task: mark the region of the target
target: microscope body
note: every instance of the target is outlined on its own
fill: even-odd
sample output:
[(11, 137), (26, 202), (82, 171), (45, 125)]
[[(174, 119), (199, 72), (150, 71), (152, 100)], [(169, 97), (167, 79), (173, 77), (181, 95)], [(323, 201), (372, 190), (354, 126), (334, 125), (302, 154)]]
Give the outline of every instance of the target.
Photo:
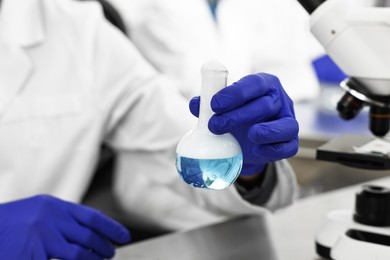
[(350, 78), (342, 84), (347, 93), (338, 104), (338, 109), (342, 118), (347, 119), (353, 119), (363, 106), (370, 106), (370, 129), (373, 134), (381, 137), (386, 135), (390, 126), (390, 8), (372, 6), (368, 1), (358, 0), (326, 0), (300, 1), (301, 2), (315, 2), (318, 6), (312, 10), (310, 23), (311, 31), (332, 59)]
[[(311, 31), (332, 59), (350, 78), (343, 82), (342, 86), (346, 92), (337, 106), (340, 116), (345, 119), (353, 119), (365, 105), (370, 107), (370, 129), (374, 136), (383, 137), (388, 133), (390, 126), (390, 8), (376, 6), (374, 1), (364, 0), (298, 0), (311, 16), (310, 25)], [(364, 187), (362, 191), (357, 194), (355, 210), (340, 210), (329, 212), (324, 223), (317, 232), (315, 239), (317, 253), (327, 259), (342, 260), (379, 260), (390, 259), (390, 190), (383, 187)], [(363, 157), (353, 152), (352, 145), (348, 142), (347, 147), (343, 146), (341, 150), (333, 145), (317, 150), (317, 158), (322, 154), (323, 159), (357, 167), (366, 164), (366, 168), (381, 169), (388, 169), (389, 156), (382, 154)], [(372, 161), (372, 164), (361, 163), (366, 160)], [(383, 164), (387, 167), (377, 167)]]

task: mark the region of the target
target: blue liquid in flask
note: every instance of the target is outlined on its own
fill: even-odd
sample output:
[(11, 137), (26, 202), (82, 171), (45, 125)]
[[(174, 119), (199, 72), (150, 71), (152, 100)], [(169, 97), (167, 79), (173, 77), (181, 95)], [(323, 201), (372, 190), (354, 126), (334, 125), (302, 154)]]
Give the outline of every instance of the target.
[(192, 185), (193, 187), (213, 189), (219, 190), (224, 189), (232, 184), (237, 178), (242, 168), (243, 160), (242, 154), (230, 158), (214, 159), (198, 159), (183, 157), (177, 154), (176, 159), (176, 167), (179, 173), (179, 174), (186, 183)]

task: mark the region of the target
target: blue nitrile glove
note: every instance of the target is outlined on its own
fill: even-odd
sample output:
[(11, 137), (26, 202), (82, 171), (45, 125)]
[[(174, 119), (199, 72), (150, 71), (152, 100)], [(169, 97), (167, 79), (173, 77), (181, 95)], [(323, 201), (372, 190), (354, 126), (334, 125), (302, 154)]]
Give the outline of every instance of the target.
[(14, 260), (21, 259), (48, 259), (52, 258), (61, 259), (67, 259), (94, 260), (111, 258), (114, 254), (114, 248), (113, 243), (125, 243), (129, 241), (130, 236), (127, 230), (118, 223), (107, 217), (98, 211), (81, 205), (63, 201), (59, 199), (46, 195), (39, 195), (31, 198), (0, 204), (0, 259)]
[[(298, 147), (298, 124), (295, 118), (293, 104), (291, 100), (284, 90), (278, 78), (272, 75), (261, 73), (244, 77), (235, 83), (223, 89), (214, 96), (211, 101), (211, 108), (216, 114), (212, 116), (208, 125), (210, 130), (215, 134), (222, 134), (230, 132), (234, 135), (240, 144), (243, 152), (244, 163), (241, 175), (251, 175), (257, 173), (261, 173), (267, 163), (290, 157), (296, 154)], [(190, 110), (197, 117), (199, 113), (199, 97), (195, 97), (190, 102)]]
[(338, 84), (342, 81), (347, 78), (347, 76), (333, 61), (328, 55), (324, 55), (319, 57), (312, 61), (312, 64), (315, 71), (318, 79), (320, 82), (334, 84)]

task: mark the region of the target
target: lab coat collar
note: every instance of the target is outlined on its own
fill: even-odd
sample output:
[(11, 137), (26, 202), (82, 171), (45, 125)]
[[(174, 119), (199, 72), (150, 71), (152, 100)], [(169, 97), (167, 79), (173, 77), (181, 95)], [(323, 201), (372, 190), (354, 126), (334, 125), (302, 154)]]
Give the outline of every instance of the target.
[(39, 43), (43, 41), (45, 37), (45, 34), (41, 0), (3, 0), (0, 11), (0, 16), (8, 35), (14, 43), (22, 47), (26, 47), (34, 45)]

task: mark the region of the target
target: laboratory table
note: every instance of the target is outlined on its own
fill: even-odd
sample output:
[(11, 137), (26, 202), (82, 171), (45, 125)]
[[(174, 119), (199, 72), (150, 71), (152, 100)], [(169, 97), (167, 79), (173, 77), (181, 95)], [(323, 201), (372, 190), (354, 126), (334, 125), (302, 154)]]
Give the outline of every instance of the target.
[[(327, 212), (334, 209), (352, 209), (356, 192), (360, 190), (361, 184), (313, 196), (299, 200), (292, 206), (268, 216), (244, 216), (221, 223), (212, 225), (189, 231), (170, 234), (140, 242), (120, 248), (117, 252), (116, 260), (126, 259), (149, 260), (223, 260), (313, 260), (321, 259), (316, 255), (314, 248), (314, 235), (324, 219)], [(390, 187), (390, 177), (368, 182), (373, 184)]]
[(267, 260), (278, 260), (268, 230), (267, 218), (263, 216), (240, 216), (242, 217), (233, 218), (221, 223), (216, 224), (184, 232), (179, 232), (140, 242), (134, 244), (117, 250), (116, 260), (126, 259), (147, 260), (212, 260), (256, 260), (262, 259)]

